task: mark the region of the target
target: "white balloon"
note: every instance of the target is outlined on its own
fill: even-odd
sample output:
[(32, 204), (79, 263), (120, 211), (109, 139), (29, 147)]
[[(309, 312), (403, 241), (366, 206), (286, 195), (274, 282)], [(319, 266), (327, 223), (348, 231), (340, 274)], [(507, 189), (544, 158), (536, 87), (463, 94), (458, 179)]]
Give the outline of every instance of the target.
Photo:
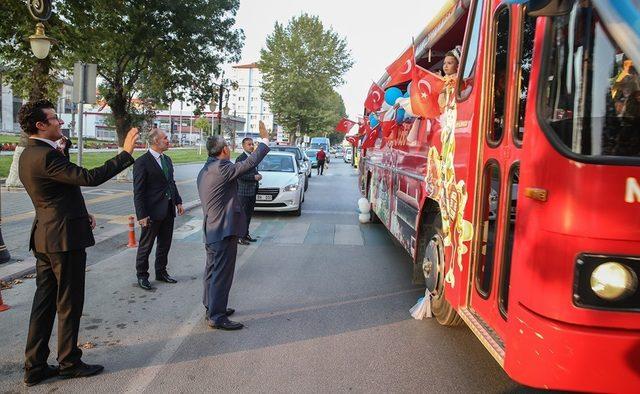
[(391, 104), (390, 106), (385, 100), (382, 105), (381, 110), (389, 110), (387, 109), (391, 108)]
[(400, 107), (404, 109), (406, 114), (405, 116), (413, 117), (417, 116), (413, 113), (411, 106), (411, 103), (410, 98), (400, 98), (397, 103)]
[(369, 223), (370, 221), (370, 213), (363, 213), (359, 214), (359, 222), (364, 224), (365, 223)]
[(368, 200), (366, 198), (362, 197), (357, 202), (360, 213), (369, 213), (370, 209), (370, 204)]

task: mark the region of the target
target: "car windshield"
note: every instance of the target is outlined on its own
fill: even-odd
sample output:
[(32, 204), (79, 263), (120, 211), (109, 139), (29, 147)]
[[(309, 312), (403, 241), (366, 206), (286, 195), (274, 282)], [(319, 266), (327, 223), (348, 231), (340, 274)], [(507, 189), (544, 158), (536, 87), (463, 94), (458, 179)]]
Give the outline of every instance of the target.
[(275, 147), (277, 148), (272, 148), (272, 150), (282, 151), (284, 152), (293, 153), (296, 157), (297, 160), (301, 160), (302, 159), (300, 150), (298, 148), (292, 147)]
[(258, 171), (269, 172), (295, 172), (294, 162), (292, 156), (278, 155), (267, 155), (259, 165), (258, 167)]
[(308, 157), (312, 159), (315, 159), (317, 154), (318, 150), (312, 149), (310, 150), (308, 150), (305, 152)]

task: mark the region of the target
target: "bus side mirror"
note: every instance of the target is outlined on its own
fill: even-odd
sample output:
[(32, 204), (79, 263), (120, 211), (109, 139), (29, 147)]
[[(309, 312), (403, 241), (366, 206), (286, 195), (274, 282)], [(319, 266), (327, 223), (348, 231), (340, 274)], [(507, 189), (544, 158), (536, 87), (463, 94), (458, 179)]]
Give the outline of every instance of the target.
[(560, 16), (570, 13), (574, 3), (574, 0), (529, 0), (527, 8), (527, 12), (529, 16), (537, 17), (539, 16), (543, 17)]

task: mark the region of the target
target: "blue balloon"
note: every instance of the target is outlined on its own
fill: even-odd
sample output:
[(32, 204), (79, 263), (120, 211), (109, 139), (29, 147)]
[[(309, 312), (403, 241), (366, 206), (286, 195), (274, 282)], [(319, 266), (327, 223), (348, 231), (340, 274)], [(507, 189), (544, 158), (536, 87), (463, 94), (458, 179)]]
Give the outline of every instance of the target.
[(374, 113), (370, 113), (369, 117), (369, 121), (371, 128), (375, 128), (379, 123), (379, 122)]
[(398, 108), (396, 111), (396, 122), (399, 124), (401, 124), (404, 120), (406, 113), (406, 111), (402, 108)]
[(408, 91), (402, 96), (405, 98), (410, 98), (410, 92)]
[(389, 105), (393, 106), (395, 103), (397, 99), (402, 97), (402, 92), (400, 89), (396, 87), (392, 87), (392, 88), (387, 89), (385, 93), (385, 102)]

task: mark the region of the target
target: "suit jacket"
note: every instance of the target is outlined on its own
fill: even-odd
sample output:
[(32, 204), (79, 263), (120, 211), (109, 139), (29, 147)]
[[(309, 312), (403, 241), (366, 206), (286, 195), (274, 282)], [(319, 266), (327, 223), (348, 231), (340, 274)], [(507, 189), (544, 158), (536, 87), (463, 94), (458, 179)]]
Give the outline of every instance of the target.
[(80, 186), (99, 186), (135, 162), (133, 158), (128, 152), (122, 152), (99, 167), (90, 170), (77, 166), (61, 153), (43, 141), (30, 139), (19, 160), (19, 173), (20, 179), (32, 201), (36, 212), (30, 236), (30, 249), (43, 253), (54, 253), (82, 249), (95, 244), (86, 207)]
[[(133, 168), (134, 190), (134, 204), (138, 220), (148, 217), (152, 220), (164, 220), (168, 215), (175, 216), (176, 214), (175, 206), (182, 203), (174, 178), (174, 171), (171, 159), (165, 155), (169, 169), (169, 178), (165, 177), (164, 173), (151, 153), (148, 151), (136, 160)], [(170, 198), (174, 205), (170, 208), (168, 202)]]
[(198, 190), (204, 214), (203, 226), (204, 232), (204, 239), (206, 243), (212, 243), (220, 241), (229, 236), (245, 236), (247, 229), (246, 217), (239, 203), (237, 179), (241, 176), (257, 166), (269, 152), (269, 148), (266, 144), (260, 143), (255, 151), (245, 160), (234, 164), (228, 160), (221, 160), (214, 158), (210, 158), (199, 173), (197, 180)]
[[(255, 197), (257, 193), (259, 182), (255, 180), (255, 175), (258, 175), (257, 167), (253, 167), (248, 171), (244, 174), (239, 177), (237, 181), (238, 183), (238, 195), (248, 197)], [(246, 160), (249, 156), (244, 152), (236, 158), (236, 163)]]

